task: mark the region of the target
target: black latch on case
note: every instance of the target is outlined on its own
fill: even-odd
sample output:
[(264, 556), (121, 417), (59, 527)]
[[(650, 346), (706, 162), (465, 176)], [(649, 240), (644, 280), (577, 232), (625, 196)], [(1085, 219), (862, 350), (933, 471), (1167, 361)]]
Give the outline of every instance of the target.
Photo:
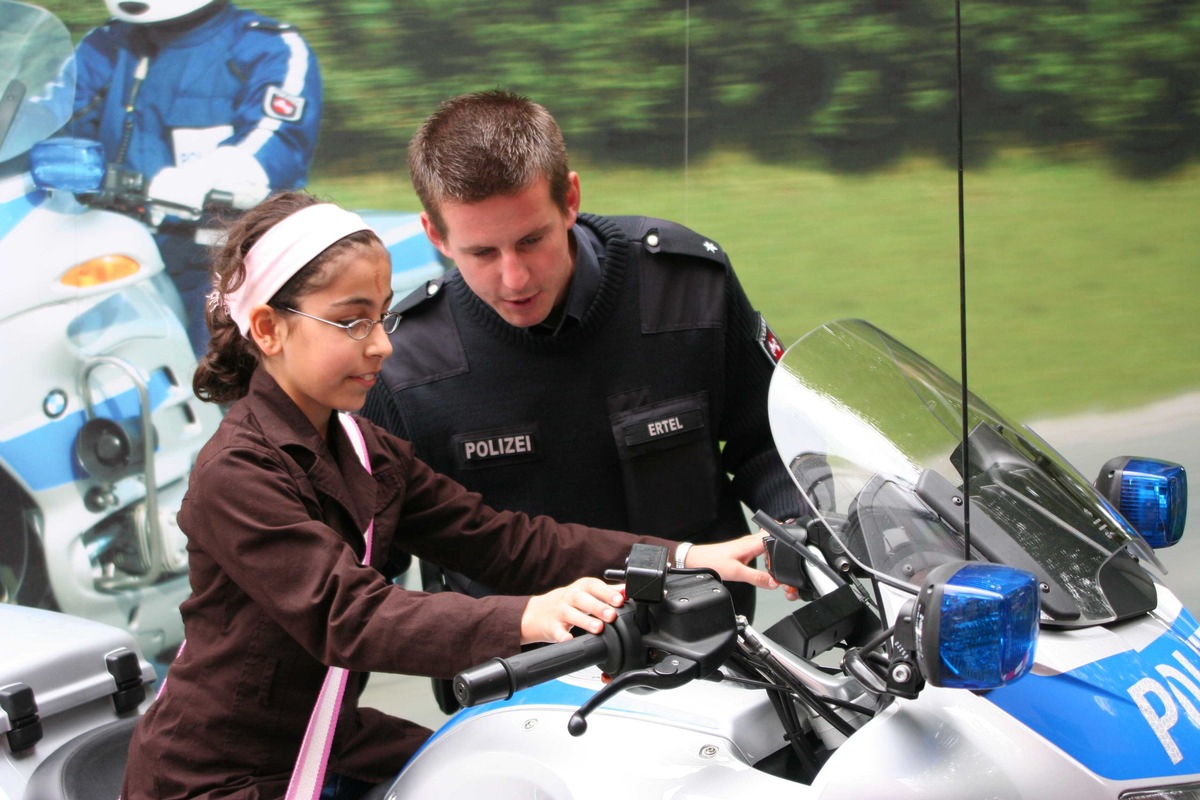
[(15, 753), (28, 749), (42, 739), (43, 731), (38, 714), (38, 708), (32, 688), (22, 683), (14, 683), (0, 688), (0, 707), (8, 717), (10, 729), (6, 734), (10, 748)]

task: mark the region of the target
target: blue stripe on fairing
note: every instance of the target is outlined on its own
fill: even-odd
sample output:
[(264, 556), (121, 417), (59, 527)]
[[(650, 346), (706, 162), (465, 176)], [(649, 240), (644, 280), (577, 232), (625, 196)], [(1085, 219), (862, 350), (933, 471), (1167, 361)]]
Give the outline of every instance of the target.
[[(86, 420), (86, 412), (82, 409), (7, 440), (0, 440), (0, 459), (7, 463), (26, 483), (32, 491), (40, 491), (76, 481), (86, 476), (75, 455), (76, 439)], [(132, 388), (114, 397), (106, 399), (96, 405), (97, 415), (120, 421), (140, 418), (138, 391)], [(159, 370), (150, 376), (148, 388), (152, 410), (160, 406), (168, 395), (171, 385), (164, 370)]]
[[(1103, 778), (1119, 780), (1181, 776), (1200, 773), (1200, 677), (1200, 653), (1194, 644), (1198, 623), (1187, 611), (1183, 609), (1171, 628), (1141, 651), (1128, 650), (1056, 676), (1029, 674), (1010, 685), (987, 693), (986, 698)], [(1196, 718), (1190, 721), (1188, 705)], [(1147, 708), (1138, 706), (1138, 697)], [(1157, 732), (1151, 721), (1158, 721)]]
[(0, 238), (9, 234), (25, 217), (48, 197), (47, 193), (42, 190), (35, 190), (0, 204)]

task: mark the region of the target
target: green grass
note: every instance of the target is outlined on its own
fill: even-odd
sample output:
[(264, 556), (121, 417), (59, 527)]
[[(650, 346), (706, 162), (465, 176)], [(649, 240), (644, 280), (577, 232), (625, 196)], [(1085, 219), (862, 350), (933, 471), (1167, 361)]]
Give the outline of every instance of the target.
[[(1200, 388), (1200, 168), (1153, 182), (1126, 180), (1093, 161), (1049, 162), (1018, 152), (965, 175), (969, 373), (973, 390), (1013, 416), (1026, 417), (1128, 407)], [(579, 164), (585, 210), (601, 213), (642, 213), (683, 221), (721, 244), (729, 253), (750, 298), (786, 343), (822, 323), (842, 317), (865, 317), (958, 377), (959, 373), (957, 173), (941, 164), (914, 159), (886, 172), (857, 177), (763, 164), (728, 154), (688, 169), (596, 169)], [(404, 174), (364, 178), (317, 177), (311, 189), (353, 208), (418, 208)]]

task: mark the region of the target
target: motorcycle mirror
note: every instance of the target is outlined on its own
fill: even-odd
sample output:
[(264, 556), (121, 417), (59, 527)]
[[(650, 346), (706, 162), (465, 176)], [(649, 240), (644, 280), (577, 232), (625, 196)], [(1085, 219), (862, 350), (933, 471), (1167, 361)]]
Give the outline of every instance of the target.
[(1187, 513), (1187, 493), (1186, 472), (1182, 466), (1172, 462), (1155, 459), (1122, 456), (1110, 460), (1101, 469), (1094, 486), (1143, 537), (1152, 548), (1163, 548), (1175, 545), (1181, 538)]
[(931, 569), (917, 597), (912, 620), (918, 666), (925, 680), (933, 686), (979, 690), (997, 688), (1021, 678), (1033, 666), (1040, 614), (1040, 594), (1037, 579), (1032, 573), (999, 564), (972, 562), (951, 562)]

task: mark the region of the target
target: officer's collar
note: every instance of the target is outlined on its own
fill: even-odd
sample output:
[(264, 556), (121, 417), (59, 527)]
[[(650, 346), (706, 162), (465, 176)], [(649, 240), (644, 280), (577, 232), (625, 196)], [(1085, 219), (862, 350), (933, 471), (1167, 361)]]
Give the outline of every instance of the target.
[(597, 294), (601, 283), (601, 261), (603, 257), (602, 243), (591, 229), (577, 223), (569, 231), (575, 250), (575, 257), (572, 276), (565, 300), (562, 306), (545, 321), (534, 327), (539, 332), (545, 334), (558, 334), (566, 328), (581, 323), (585, 313)]

